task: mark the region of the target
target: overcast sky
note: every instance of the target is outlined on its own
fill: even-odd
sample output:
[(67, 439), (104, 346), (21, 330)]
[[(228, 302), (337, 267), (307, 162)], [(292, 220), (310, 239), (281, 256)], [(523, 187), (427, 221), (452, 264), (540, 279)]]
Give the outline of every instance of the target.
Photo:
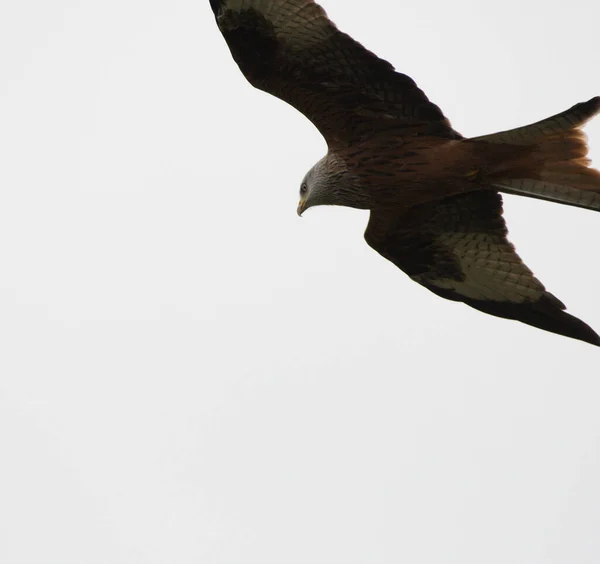
[[(413, 564), (597, 564), (600, 556), (600, 349), (486, 315), (431, 295), (370, 249), (363, 241), (367, 212), (320, 207), (296, 217), (297, 191), (304, 172), (327, 150), (314, 126), (288, 105), (250, 87), (232, 60), (206, 0), (21, 0), (0, 2), (0, 562), (8, 564), (382, 564), (402, 562)], [(464, 135), (480, 135), (537, 121), (600, 93), (600, 40), (595, 0), (548, 3), (537, 0), (423, 2), (322, 0), (337, 25), (416, 80)], [(600, 331), (600, 214), (506, 196), (506, 215), (513, 243), (540, 279), (578, 315)], [(595, 162), (600, 165), (600, 118), (587, 127)]]

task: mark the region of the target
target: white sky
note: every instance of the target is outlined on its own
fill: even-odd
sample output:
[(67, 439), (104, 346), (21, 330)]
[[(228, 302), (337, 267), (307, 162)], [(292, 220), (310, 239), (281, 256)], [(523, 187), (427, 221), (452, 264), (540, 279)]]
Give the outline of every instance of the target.
[[(600, 554), (600, 351), (592, 346), (488, 316), (433, 296), (367, 247), (363, 240), (367, 212), (319, 207), (296, 218), (297, 189), (304, 172), (326, 151), (324, 141), (305, 118), (283, 103), (251, 88), (241, 75), (215, 25), (207, 0), (161, 0), (21, 0), (0, 2), (0, 560), (7, 564), (192, 564), (347, 564), (407, 562), (413, 564), (598, 563)], [(600, 93), (600, 45), (597, 2), (589, 0), (549, 3), (536, 0), (396, 2), (322, 1), (332, 18), (344, 29), (414, 78), (464, 135), (477, 135), (534, 122)], [(507, 196), (505, 206), (513, 243), (543, 282), (587, 322), (600, 331), (600, 216), (591, 212)], [(593, 156), (600, 164), (600, 118), (588, 127)]]

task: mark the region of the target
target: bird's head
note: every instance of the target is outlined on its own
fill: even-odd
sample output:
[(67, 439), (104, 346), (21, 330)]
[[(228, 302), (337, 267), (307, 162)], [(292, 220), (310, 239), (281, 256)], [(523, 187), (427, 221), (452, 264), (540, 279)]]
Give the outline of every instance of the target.
[(299, 192), (299, 202), (297, 210), (298, 215), (301, 216), (304, 211), (310, 207), (324, 203), (323, 198), (324, 187), (323, 186), (323, 174), (320, 174), (321, 163), (325, 159), (322, 159), (317, 163), (307, 172), (302, 181)]
[(316, 163), (306, 174), (300, 186), (299, 201), (297, 212), (300, 217), (307, 208), (319, 205), (348, 205), (354, 207), (344, 196), (349, 185), (355, 183), (349, 176), (345, 164), (333, 155), (328, 154)]

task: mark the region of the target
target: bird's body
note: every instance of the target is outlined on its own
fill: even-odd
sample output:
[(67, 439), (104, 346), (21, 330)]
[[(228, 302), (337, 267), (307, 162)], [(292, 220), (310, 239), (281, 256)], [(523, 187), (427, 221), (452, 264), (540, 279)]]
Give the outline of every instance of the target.
[(518, 194), (600, 211), (600, 173), (588, 166), (586, 139), (580, 128), (600, 110), (600, 96), (532, 125), (477, 138), (464, 139), (408, 76), (395, 72), (393, 67), (338, 30), (313, 0), (210, 0), (218, 25), (245, 77), (255, 86), (283, 99), (305, 114), (319, 129), (328, 143), (328, 154), (309, 171), (302, 183), (298, 213), (314, 205), (339, 205), (370, 210), (371, 215), (365, 236), (368, 244), (407, 273), (413, 279), (442, 297), (462, 302), (493, 315), (517, 320), (546, 330), (600, 345), (600, 338), (589, 326), (564, 311), (565, 305), (547, 291), (523, 263), (506, 237), (500, 192)]
[[(367, 142), (347, 148), (339, 149), (328, 155), (330, 159), (343, 162), (350, 175), (355, 177), (361, 192), (366, 193), (370, 199), (367, 209), (392, 206), (409, 207), (436, 199), (472, 191), (479, 188), (478, 178), (484, 175), (485, 164), (478, 154), (478, 148), (462, 140), (450, 140), (432, 137), (404, 137), (397, 135), (390, 140), (387, 136), (374, 137)], [(351, 207), (359, 207), (344, 203)]]

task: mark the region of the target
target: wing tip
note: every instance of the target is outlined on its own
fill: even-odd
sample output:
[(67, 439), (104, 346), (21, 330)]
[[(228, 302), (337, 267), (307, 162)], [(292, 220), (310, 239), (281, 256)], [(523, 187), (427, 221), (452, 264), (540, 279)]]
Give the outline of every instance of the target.
[(564, 328), (564, 332), (559, 330), (547, 329), (547, 330), (600, 347), (600, 336), (587, 324), (580, 319), (572, 315), (562, 311), (562, 318), (560, 328)]
[(222, 5), (222, 1), (220, 0), (209, 0), (211, 8), (215, 16), (216, 17), (217, 17), (221, 9)]
[(521, 303), (516, 303), (470, 299), (450, 291), (441, 289), (428, 285), (427, 288), (441, 297), (455, 301), (460, 301), (473, 308), (484, 313), (509, 320), (515, 320), (548, 332), (567, 337), (600, 347), (600, 336), (586, 323), (580, 319), (564, 311), (564, 305), (553, 294), (547, 293), (537, 302)]
[[(553, 295), (546, 291), (545, 296), (538, 302), (534, 305), (542, 315), (542, 324), (538, 325), (539, 328), (591, 344), (600, 347), (600, 335), (586, 323), (577, 317), (566, 312), (564, 304)], [(600, 96), (597, 101), (600, 105)]]
[(578, 322), (580, 329), (578, 329), (577, 334), (572, 335), (572, 337), (596, 346), (600, 347), (600, 336), (588, 325), (579, 319), (573, 316), (566, 314)]
[(529, 325), (549, 332), (585, 342), (600, 347), (600, 337), (587, 323), (563, 310), (562, 303), (555, 298), (551, 294), (547, 294), (537, 302), (529, 303), (513, 304), (498, 302), (480, 302), (464, 300), (466, 304), (479, 310), (500, 317), (516, 320)]

